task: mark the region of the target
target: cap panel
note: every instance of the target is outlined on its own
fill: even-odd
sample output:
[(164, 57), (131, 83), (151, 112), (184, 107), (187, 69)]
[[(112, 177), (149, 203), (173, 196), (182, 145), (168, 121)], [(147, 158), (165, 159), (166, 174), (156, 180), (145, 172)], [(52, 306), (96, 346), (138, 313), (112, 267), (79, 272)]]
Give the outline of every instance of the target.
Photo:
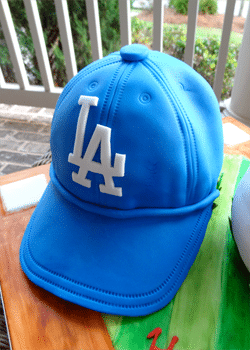
[(117, 179), (117, 183), (123, 183), (123, 208), (129, 209), (135, 207), (174, 207), (183, 206), (186, 201), (186, 192), (187, 180), (185, 175), (186, 171), (185, 153), (183, 139), (171, 100), (157, 80), (153, 79), (151, 74), (147, 68), (141, 63), (137, 63), (122, 89), (122, 98), (118, 101), (119, 97), (119, 93), (112, 112), (112, 123), (108, 124), (112, 127), (112, 136), (111, 143), (113, 149), (126, 154), (126, 165), (125, 176), (121, 179)]
[[(101, 70), (99, 68), (89, 72), (86, 76), (82, 77), (73, 87), (60, 105), (54, 116), (54, 122), (51, 131), (51, 142), (52, 160), (55, 172), (59, 180), (64, 187), (80, 198), (89, 201), (97, 202), (96, 195), (99, 191), (99, 181), (97, 184), (95, 176), (91, 171), (87, 175), (87, 179), (90, 179), (92, 183), (91, 191), (86, 187), (80, 185), (72, 180), (72, 172), (78, 172), (79, 167), (73, 164), (68, 161), (69, 154), (73, 153), (77, 129), (77, 123), (79, 118), (81, 107), (78, 102), (81, 95), (91, 96), (96, 96), (99, 98), (98, 105), (89, 109), (88, 118), (84, 135), (84, 141), (82, 145), (82, 156), (85, 153), (93, 134), (97, 124), (100, 123), (103, 105), (105, 108), (105, 98), (108, 93), (109, 85), (113, 83), (113, 78), (116, 79), (118, 74), (122, 67), (122, 63), (116, 62), (103, 66)], [(106, 84), (108, 80), (110, 84)]]
[[(115, 53), (111, 54), (108, 56), (101, 59), (95, 61), (91, 63), (87, 66), (82, 69), (67, 83), (58, 99), (55, 110), (55, 113), (59, 110), (61, 103), (71, 90), (78, 81), (83, 77), (87, 75), (94, 70), (96, 70), (102, 68), (102, 67), (115, 62), (121, 61), (121, 58), (118, 51)], [(52, 126), (53, 124), (54, 117), (52, 120)]]
[[(217, 181), (223, 162), (223, 133), (220, 110), (218, 102), (210, 85), (196, 72), (192, 75), (186, 71), (183, 75), (183, 79), (179, 81), (182, 84), (184, 93), (183, 102), (186, 107), (187, 112), (190, 116), (198, 150), (197, 155), (198, 159), (198, 163), (200, 166), (197, 185), (195, 191), (200, 194), (199, 198), (203, 197), (216, 186)], [(204, 186), (205, 183), (208, 189)]]
[[(148, 61), (147, 66), (150, 71), (157, 81), (162, 85), (165, 92), (170, 98), (171, 102), (174, 107), (176, 118), (178, 121), (178, 125), (183, 139), (183, 143), (185, 152), (185, 163), (186, 165), (185, 174), (187, 186), (186, 191), (186, 205), (190, 205), (190, 194), (192, 190), (194, 181), (197, 174), (195, 170), (195, 164), (196, 152), (195, 143), (190, 126), (190, 122), (186, 116), (185, 111), (182, 107), (181, 100), (178, 95), (178, 91), (173, 88), (173, 85), (176, 85), (170, 74), (163, 75), (161, 69), (151, 60)], [(165, 55), (164, 58), (167, 65), (168, 59), (168, 55)]]
[(153, 57), (154, 61), (160, 68), (163, 74), (168, 80), (170, 75), (173, 79), (171, 87), (175, 92), (176, 96), (178, 96), (179, 104), (184, 112), (186, 121), (188, 121), (188, 127), (194, 141), (194, 150), (192, 158), (194, 174), (192, 175), (193, 181), (193, 186), (188, 203), (191, 204), (201, 200), (214, 190), (222, 166), (223, 158), (223, 135), (219, 104), (210, 85), (195, 71), (185, 63), (170, 56), (166, 59), (162, 53), (153, 52), (149, 57)]

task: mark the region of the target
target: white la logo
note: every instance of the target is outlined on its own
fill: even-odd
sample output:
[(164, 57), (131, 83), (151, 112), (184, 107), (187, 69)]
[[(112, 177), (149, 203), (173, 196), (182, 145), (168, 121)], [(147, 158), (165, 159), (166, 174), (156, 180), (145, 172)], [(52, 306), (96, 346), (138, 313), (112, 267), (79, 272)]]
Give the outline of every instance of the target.
[[(87, 96), (80, 96), (78, 103), (82, 105), (78, 120), (73, 153), (69, 153), (68, 161), (80, 167), (78, 173), (72, 172), (72, 177), (73, 181), (83, 186), (90, 188), (91, 186), (91, 180), (87, 179), (86, 178), (88, 171), (101, 174), (103, 175), (105, 183), (99, 185), (100, 192), (122, 197), (122, 187), (114, 187), (113, 176), (124, 177), (125, 161), (126, 155), (116, 153), (113, 168), (111, 165), (111, 149), (110, 145), (111, 133), (111, 128), (97, 124), (83, 158), (81, 156), (83, 147), (86, 125), (90, 106), (97, 106), (99, 100), (97, 97)], [(93, 161), (95, 154), (100, 144), (101, 163)]]

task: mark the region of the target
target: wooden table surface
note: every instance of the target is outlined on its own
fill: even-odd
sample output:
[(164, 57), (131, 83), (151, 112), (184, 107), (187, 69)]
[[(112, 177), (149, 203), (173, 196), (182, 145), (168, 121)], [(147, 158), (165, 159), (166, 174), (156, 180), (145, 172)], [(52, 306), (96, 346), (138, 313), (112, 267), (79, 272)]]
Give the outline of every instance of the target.
[[(10, 214), (6, 214), (3, 209), (1, 201), (0, 202), (0, 254), (1, 258), (0, 271), (0, 281), (10, 337), (13, 350), (81, 350), (100, 350), (113, 349), (112, 342), (100, 313), (85, 308), (63, 300), (37, 286), (30, 281), (22, 271), (19, 261), (19, 250), (21, 242), (25, 229), (34, 210), (35, 207)], [(9, 183), (44, 173), (49, 181), (49, 165), (44, 165), (39, 167), (26, 170), (9, 175), (0, 177), (0, 186)]]
[[(0, 281), (12, 347), (13, 350), (41, 350), (45, 349), (54, 350), (99, 350), (114, 349), (109, 335), (100, 313), (92, 311), (61, 299), (46, 291), (30, 282), (20, 267), (19, 258), (19, 251), (20, 245), (25, 229), (34, 210), (35, 207), (10, 214), (6, 214), (3, 209), (2, 204), (0, 199), (0, 254), (1, 258), (0, 271)], [(39, 167), (0, 177), (0, 186), (9, 183), (44, 173), (49, 181), (49, 165), (44, 165)], [(242, 154), (250, 159), (250, 141), (246, 142), (232, 147), (225, 146), (224, 152), (232, 154)], [(228, 117), (223, 119), (223, 123), (231, 122), (250, 135), (250, 129), (232, 118)]]

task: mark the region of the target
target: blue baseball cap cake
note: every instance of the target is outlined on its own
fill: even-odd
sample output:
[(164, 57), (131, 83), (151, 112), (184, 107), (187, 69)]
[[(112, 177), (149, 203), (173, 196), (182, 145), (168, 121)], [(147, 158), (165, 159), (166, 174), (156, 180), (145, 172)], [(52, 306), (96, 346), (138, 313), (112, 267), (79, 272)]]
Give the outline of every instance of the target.
[(150, 50), (143, 45), (133, 44), (92, 63), (79, 72), (65, 87), (57, 103), (51, 127), (51, 142), (52, 162), (50, 168), (50, 181), (28, 224), (20, 248), (20, 260), (23, 271), (35, 284), (64, 299), (99, 312), (131, 316), (140, 316), (152, 313), (166, 306), (178, 291), (195, 259), (203, 240), (212, 211), (212, 205), (219, 192), (216, 187), (223, 160), (223, 141), (222, 124), (218, 102), (210, 86), (201, 76), (185, 63), (166, 54)]

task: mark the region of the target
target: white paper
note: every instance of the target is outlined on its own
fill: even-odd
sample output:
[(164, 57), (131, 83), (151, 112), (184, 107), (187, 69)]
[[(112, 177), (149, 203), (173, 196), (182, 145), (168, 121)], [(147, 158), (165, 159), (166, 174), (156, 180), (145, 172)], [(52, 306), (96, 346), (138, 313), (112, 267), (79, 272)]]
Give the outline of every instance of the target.
[(224, 143), (229, 146), (233, 146), (250, 140), (250, 135), (247, 134), (247, 133), (240, 129), (236, 126), (231, 123), (225, 123), (223, 125)]
[(39, 175), (22, 180), (1, 186), (0, 189), (0, 193), (2, 200), (3, 206), (5, 211), (10, 213), (16, 211), (36, 205), (39, 201), (44, 192), (47, 185), (46, 177), (43, 173)]

